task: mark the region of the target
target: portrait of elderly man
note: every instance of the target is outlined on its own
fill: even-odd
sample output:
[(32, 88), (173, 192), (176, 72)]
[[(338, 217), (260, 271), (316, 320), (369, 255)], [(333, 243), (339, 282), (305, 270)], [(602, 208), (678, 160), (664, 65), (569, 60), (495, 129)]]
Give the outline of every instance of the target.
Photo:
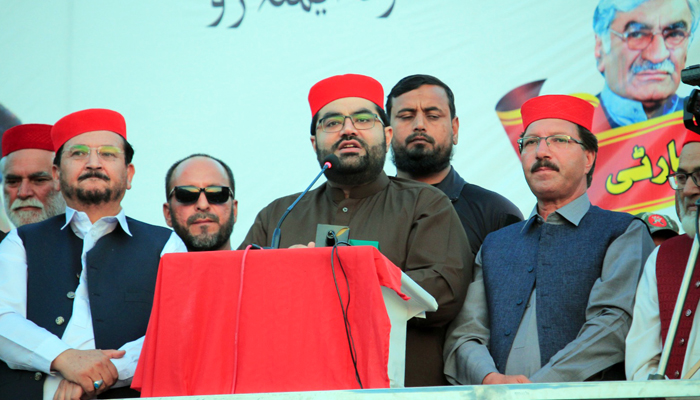
[(463, 308), (451, 326), (445, 345), (445, 374), (450, 382), (456, 384), (498, 384), (538, 382), (572, 382), (590, 380), (624, 380), (625, 337), (631, 325), (634, 297), (642, 266), (655, 245), (642, 221), (629, 214), (605, 210), (591, 204), (587, 195), (598, 149), (597, 139), (590, 131), (594, 107), (589, 102), (572, 96), (546, 95), (528, 100), (522, 107), (524, 133), (518, 142), (522, 167), (527, 183), (538, 201), (528, 219), (494, 232), (487, 236), (475, 260), (474, 276)]
[(39, 222), (64, 212), (66, 204), (60, 192), (58, 182), (52, 175), (53, 160), (55, 155), (50, 133), (52, 126), (45, 124), (25, 124), (16, 126), (7, 130), (2, 137), (2, 158), (0, 162), (3, 178), (3, 190), (5, 209), (7, 215), (12, 224), (17, 227), (32, 223)]
[(593, 29), (595, 33), (595, 56), (598, 69), (605, 79), (605, 84), (599, 96), (604, 115), (596, 114), (593, 131), (598, 132), (643, 121), (681, 110), (684, 100), (675, 94), (681, 81), (681, 71), (685, 66), (688, 49), (698, 24), (700, 13), (700, 2), (696, 0), (601, 0), (596, 8), (593, 19)]

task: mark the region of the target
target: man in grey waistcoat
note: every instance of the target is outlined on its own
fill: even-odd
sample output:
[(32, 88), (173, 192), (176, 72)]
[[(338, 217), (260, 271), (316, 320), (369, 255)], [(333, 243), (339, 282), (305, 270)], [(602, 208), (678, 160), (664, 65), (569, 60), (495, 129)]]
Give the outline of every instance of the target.
[(487, 236), (476, 258), (474, 276), (463, 308), (450, 328), (445, 345), (445, 375), (452, 384), (483, 384), (549, 382), (567, 382), (607, 379), (624, 379), (624, 360), (625, 338), (631, 324), (635, 291), (643, 265), (654, 244), (644, 223), (630, 214), (608, 211), (591, 205), (586, 192), (592, 178), (598, 146), (596, 137), (590, 132), (594, 107), (587, 102), (573, 96), (547, 95), (528, 100), (521, 108), (524, 132), (518, 142), (524, 175), (538, 203), (525, 221), (508, 226)]

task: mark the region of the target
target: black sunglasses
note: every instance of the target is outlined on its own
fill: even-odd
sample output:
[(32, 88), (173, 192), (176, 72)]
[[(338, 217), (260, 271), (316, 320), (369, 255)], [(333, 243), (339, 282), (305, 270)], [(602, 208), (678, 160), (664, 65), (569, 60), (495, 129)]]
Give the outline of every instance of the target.
[(183, 204), (193, 204), (199, 199), (201, 191), (202, 193), (203, 191), (207, 200), (210, 204), (222, 204), (228, 201), (229, 197), (233, 197), (233, 193), (229, 187), (223, 186), (209, 186), (204, 188), (200, 188), (195, 186), (176, 186), (171, 191), (168, 198), (174, 196), (177, 201)]

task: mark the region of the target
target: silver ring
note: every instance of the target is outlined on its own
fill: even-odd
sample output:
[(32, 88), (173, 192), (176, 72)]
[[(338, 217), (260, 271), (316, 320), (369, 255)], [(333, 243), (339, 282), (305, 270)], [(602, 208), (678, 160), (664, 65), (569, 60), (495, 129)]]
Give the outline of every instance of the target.
[(98, 380), (93, 382), (94, 387), (96, 390), (100, 388), (100, 387), (103, 383), (103, 380)]

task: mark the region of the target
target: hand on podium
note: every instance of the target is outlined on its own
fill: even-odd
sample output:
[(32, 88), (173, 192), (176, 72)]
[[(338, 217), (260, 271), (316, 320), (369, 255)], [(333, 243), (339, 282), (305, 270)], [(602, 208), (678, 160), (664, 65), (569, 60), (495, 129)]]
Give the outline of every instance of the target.
[(290, 246), (289, 248), (291, 249), (300, 248), (315, 248), (315, 242), (310, 242), (306, 245), (298, 244)]
[(490, 373), (483, 379), (482, 384), (511, 384), (528, 383), (532, 383), (528, 378), (523, 375), (506, 375), (498, 373)]

